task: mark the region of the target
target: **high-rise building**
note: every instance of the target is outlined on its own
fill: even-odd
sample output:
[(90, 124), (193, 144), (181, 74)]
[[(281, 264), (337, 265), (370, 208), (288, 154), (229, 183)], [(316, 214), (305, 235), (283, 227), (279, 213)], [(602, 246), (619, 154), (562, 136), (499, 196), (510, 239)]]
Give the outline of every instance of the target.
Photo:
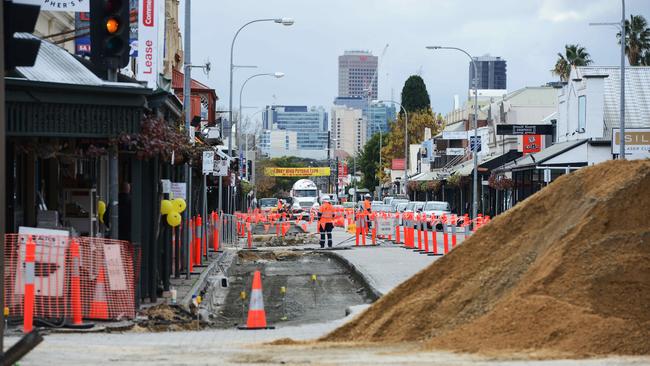
[[(500, 57), (494, 57), (487, 55), (486, 56), (474, 57), (474, 62), (476, 63), (478, 74), (478, 89), (499, 89), (503, 90), (507, 89), (507, 84), (506, 61)], [(473, 90), (474, 69), (471, 63), (469, 65), (469, 88)]]
[(368, 109), (368, 100), (360, 97), (337, 97), (334, 101), (334, 106), (342, 106), (355, 109), (361, 109), (364, 120), (366, 125), (364, 129), (366, 134), (365, 139), (369, 139), (376, 132), (389, 133), (389, 122), (396, 119), (396, 108), (390, 104), (371, 105)]
[[(277, 105), (267, 106), (263, 116), (263, 129), (272, 131), (276, 130), (293, 131), (297, 133), (297, 150), (306, 151), (307, 157), (312, 157), (316, 159), (322, 159), (326, 157), (329, 146), (329, 124), (328, 115), (323, 107), (292, 106)], [(291, 154), (297, 156), (301, 156), (304, 154)]]
[(366, 140), (366, 124), (362, 115), (362, 110), (343, 106), (334, 106), (331, 111), (331, 135), (333, 139), (332, 148), (338, 152), (345, 152), (344, 155), (353, 156), (360, 152), (365, 144)]
[(370, 86), (371, 92), (371, 99), (376, 99), (378, 95), (378, 81), (376, 75), (378, 64), (378, 57), (373, 55), (368, 51), (358, 51), (346, 51), (338, 58), (339, 68), (339, 76), (338, 97), (363, 97), (367, 98), (367, 93), (363, 91)]
[(260, 136), (260, 149), (262, 153), (268, 157), (272, 158), (284, 156), (291, 156), (293, 152), (298, 151), (297, 142), (297, 132), (284, 130), (263, 130)]

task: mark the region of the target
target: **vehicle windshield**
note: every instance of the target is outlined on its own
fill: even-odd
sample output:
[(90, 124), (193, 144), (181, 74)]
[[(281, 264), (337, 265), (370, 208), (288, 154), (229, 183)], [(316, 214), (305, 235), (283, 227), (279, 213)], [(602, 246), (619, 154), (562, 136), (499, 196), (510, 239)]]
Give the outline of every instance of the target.
[(405, 210), (410, 211), (414, 210), (415, 204), (415, 202), (409, 202), (406, 206)]
[(259, 203), (260, 207), (272, 207), (277, 205), (278, 201), (278, 199), (276, 198), (262, 198), (264, 199), (260, 199)]
[(305, 189), (303, 190), (293, 190), (293, 196), (296, 197), (317, 197), (317, 190), (315, 189)]
[(427, 202), (424, 209), (426, 211), (449, 211), (449, 204), (446, 202)]

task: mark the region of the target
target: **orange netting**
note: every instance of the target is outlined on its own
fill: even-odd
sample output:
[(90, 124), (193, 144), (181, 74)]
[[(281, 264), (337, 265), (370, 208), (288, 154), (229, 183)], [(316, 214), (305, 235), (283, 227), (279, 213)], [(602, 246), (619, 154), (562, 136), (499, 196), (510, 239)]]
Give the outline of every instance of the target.
[[(35, 292), (34, 309), (34, 317), (46, 319), (71, 319), (74, 310), (71, 301), (74, 291), (80, 292), (81, 302), (81, 311), (83, 318), (104, 320), (130, 318), (135, 318), (135, 274), (139, 271), (134, 266), (134, 248), (129, 242), (111, 239), (84, 237), (70, 238), (62, 236), (32, 235), (36, 250), (34, 281)], [(9, 309), (11, 316), (22, 316), (24, 308), (24, 284), (25, 250), (29, 235), (19, 234), (5, 234), (5, 304)], [(135, 265), (139, 265), (139, 261), (135, 260)]]

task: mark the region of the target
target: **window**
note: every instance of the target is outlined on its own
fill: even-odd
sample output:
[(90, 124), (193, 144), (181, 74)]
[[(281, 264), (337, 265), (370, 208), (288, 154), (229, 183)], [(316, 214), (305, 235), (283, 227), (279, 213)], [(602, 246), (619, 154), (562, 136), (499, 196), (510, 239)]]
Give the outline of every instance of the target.
[(578, 97), (578, 128), (577, 132), (581, 133), (585, 132), (586, 122), (586, 96), (583, 95)]

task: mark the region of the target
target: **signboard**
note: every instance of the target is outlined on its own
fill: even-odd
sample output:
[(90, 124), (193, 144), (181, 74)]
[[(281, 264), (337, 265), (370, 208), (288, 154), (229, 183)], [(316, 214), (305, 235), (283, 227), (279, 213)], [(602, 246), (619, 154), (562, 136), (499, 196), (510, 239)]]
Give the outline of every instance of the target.
[(446, 155), (465, 155), (465, 148), (447, 148), (446, 151)]
[(307, 167), (303, 168), (283, 167), (269, 167), (264, 170), (266, 176), (283, 177), (299, 177), (322, 176), (330, 176), (332, 170), (328, 167)]
[(543, 181), (546, 183), (550, 183), (552, 179), (551, 173), (551, 169), (547, 169), (549, 168), (545, 169), (544, 170), (544, 174)]
[[(90, 0), (43, 0), (37, 5), (41, 5), (41, 11), (51, 11), (74, 12), (88, 12), (89, 8)], [(30, 3), (34, 3), (33, 1)]]
[(526, 154), (540, 152), (542, 149), (542, 135), (523, 135), (522, 138), (522, 151), (524, 155)]
[(229, 167), (230, 165), (228, 160), (214, 160), (213, 173), (213, 175), (218, 176), (227, 176), (229, 173)]
[(442, 139), (449, 140), (464, 140), (468, 138), (468, 134), (467, 131), (443, 131), (442, 135)]
[(392, 159), (391, 166), (393, 171), (394, 170), (404, 170), (405, 168), (405, 159)]
[(214, 161), (215, 155), (214, 151), (203, 151), (202, 160), (202, 170), (203, 174), (211, 174), (214, 170)]
[(156, 89), (159, 71), (158, 69), (160, 60), (163, 55), (160, 48), (158, 33), (158, 28), (160, 24), (159, 10), (161, 5), (165, 5), (163, 0), (141, 0), (138, 13), (138, 47), (137, 70), (137, 80), (146, 81), (149, 88)]
[(497, 129), (496, 134), (499, 135), (553, 135), (553, 126), (549, 124), (545, 125), (524, 125), (516, 124), (512, 125), (508, 124), (497, 124)]
[(161, 179), (162, 191), (163, 194), (167, 194), (171, 193), (171, 181), (167, 179)]
[(179, 198), (186, 199), (186, 183), (171, 182), (171, 197), (169, 197), (173, 199), (175, 198)]
[(481, 138), (482, 136), (478, 135), (480, 136), (470, 136), (469, 140), (470, 144), (470, 150), (472, 151), (481, 152), (482, 139)]
[(376, 234), (386, 236), (393, 235), (395, 230), (395, 222), (394, 218), (384, 218), (380, 217), (377, 221), (377, 230)]
[(115, 291), (120, 291), (127, 290), (125, 274), (125, 270), (121, 256), (120, 244), (108, 244), (103, 246), (109, 283), (110, 290)]
[[(35, 263), (34, 292), (36, 296), (59, 297), (64, 297), (64, 293), (65, 263), (69, 233), (64, 230), (55, 230), (20, 226), (19, 231), (20, 249), (17, 258), (16, 268), (22, 269), (25, 262), (25, 252), (26, 248), (25, 244), (30, 234), (36, 245), (35, 256)], [(20, 295), (24, 293), (23, 275), (18, 275), (15, 280), (14, 293)]]
[[(626, 158), (633, 159), (639, 159), (650, 158), (650, 128), (625, 128), (625, 152)], [(612, 128), (612, 154), (620, 154), (620, 128)]]

